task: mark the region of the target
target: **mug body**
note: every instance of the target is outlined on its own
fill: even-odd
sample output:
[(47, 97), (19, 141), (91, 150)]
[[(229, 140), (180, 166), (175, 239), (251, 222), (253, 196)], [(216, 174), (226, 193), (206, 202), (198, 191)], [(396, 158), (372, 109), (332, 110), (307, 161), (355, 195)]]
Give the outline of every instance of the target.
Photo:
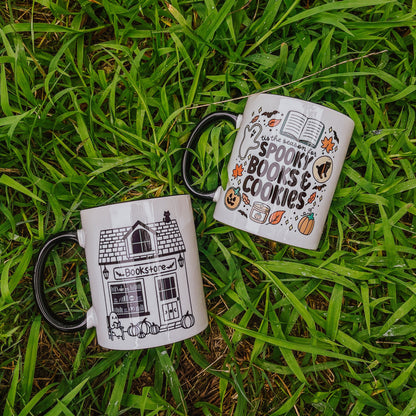
[(226, 189), (218, 188), (213, 199), (217, 202), (213, 218), (221, 222), (271, 240), (307, 249), (317, 249), (331, 203), (355, 124), (350, 118), (336, 111), (320, 105), (293, 98), (268, 94), (259, 94), (249, 98), (244, 111), (237, 121), (238, 131), (228, 166), (228, 181)]
[(194, 336), (206, 328), (208, 322), (197, 248), (191, 203), (189, 195), (180, 195), (108, 205), (81, 211), (82, 229), (78, 231), (78, 240), (85, 249), (92, 299), (92, 306), (87, 315), (87, 327), (96, 327), (98, 342), (101, 346), (112, 349), (128, 350), (148, 348), (169, 344)]

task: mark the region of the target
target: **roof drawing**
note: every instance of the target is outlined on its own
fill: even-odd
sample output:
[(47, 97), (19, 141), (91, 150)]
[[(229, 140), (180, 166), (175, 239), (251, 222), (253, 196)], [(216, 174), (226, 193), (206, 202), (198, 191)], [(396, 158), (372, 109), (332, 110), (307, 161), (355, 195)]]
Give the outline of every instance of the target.
[(113, 229), (102, 230), (100, 234), (99, 247), (99, 257), (98, 261), (99, 265), (110, 264), (116, 264), (125, 262), (129, 262), (142, 259), (143, 257), (138, 256), (135, 258), (129, 256), (127, 249), (128, 242), (127, 238), (131, 233), (135, 229), (140, 226), (154, 233), (156, 237), (156, 243), (155, 252), (151, 254), (154, 258), (184, 252), (186, 251), (184, 243), (176, 220), (173, 219), (168, 222), (162, 221), (149, 224), (144, 224), (138, 220), (133, 226)]

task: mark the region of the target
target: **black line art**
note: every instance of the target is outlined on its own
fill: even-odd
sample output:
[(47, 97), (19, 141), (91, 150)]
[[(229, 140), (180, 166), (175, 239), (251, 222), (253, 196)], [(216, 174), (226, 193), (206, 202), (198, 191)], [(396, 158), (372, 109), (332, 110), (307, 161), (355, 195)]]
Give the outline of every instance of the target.
[(290, 138), (315, 148), (317, 145), (324, 131), (324, 124), (318, 120), (312, 118), (308, 118), (305, 114), (292, 110), (288, 112), (282, 125), (280, 133)]
[(242, 159), (246, 158), (247, 154), (248, 154), (249, 150), (255, 150), (260, 146), (260, 142), (257, 140), (262, 130), (262, 127), (260, 123), (256, 123), (252, 125), (246, 125), (243, 138), (241, 141), (239, 151), (239, 157)]
[(147, 223), (137, 220), (133, 226), (102, 230), (100, 234), (98, 261), (105, 284), (108, 331), (110, 340), (124, 340), (126, 336), (143, 338), (149, 335), (155, 335), (160, 332), (193, 326), (195, 321), (192, 310), (185, 259), (186, 248), (176, 219), (171, 218), (170, 211), (164, 211), (161, 222)]

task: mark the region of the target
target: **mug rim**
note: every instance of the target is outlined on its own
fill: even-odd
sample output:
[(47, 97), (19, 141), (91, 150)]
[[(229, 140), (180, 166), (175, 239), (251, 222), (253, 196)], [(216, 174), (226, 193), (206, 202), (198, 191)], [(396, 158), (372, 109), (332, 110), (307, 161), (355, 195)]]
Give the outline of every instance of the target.
[(151, 198), (137, 199), (128, 201), (116, 202), (109, 204), (105, 204), (99, 205), (92, 207), (79, 210), (79, 212), (91, 211), (92, 210), (99, 209), (121, 205), (126, 205), (132, 203), (138, 203), (146, 201), (150, 201), (168, 199), (181, 197), (185, 197), (189, 198), (191, 197), (187, 194), (178, 194), (176, 195), (172, 195), (162, 196)]
[(249, 101), (249, 100), (254, 99), (262, 95), (280, 99), (282, 98), (290, 100), (296, 101), (313, 106), (315, 106), (323, 109), (324, 110), (332, 112), (347, 119), (353, 123), (355, 126), (355, 123), (353, 119), (347, 115), (337, 110), (331, 108), (324, 105), (302, 99), (295, 97), (280, 95), (279, 94), (265, 93), (260, 92), (249, 96), (245, 105), (243, 113), (244, 113), (245, 109), (246, 108)]

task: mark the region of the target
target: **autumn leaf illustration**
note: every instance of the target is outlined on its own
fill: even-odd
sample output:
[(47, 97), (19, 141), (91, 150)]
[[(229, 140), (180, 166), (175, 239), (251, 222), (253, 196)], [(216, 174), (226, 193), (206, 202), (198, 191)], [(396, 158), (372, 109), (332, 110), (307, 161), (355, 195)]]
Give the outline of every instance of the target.
[(282, 219), (285, 212), (286, 211), (280, 210), (282, 211), (277, 211), (271, 214), (269, 218), (269, 223), (275, 225), (279, 223), (280, 223), (281, 219)]
[(236, 178), (243, 175), (242, 174), (242, 173), (244, 170), (242, 163), (241, 165), (236, 164), (236, 166), (234, 170), (233, 168), (232, 175), (235, 179)]
[(282, 119), (271, 119), (270, 121), (269, 119), (268, 126), (271, 127), (275, 127), (280, 124), (281, 120)]
[(249, 197), (245, 194), (243, 192), (242, 197), (244, 204), (249, 205), (250, 205), (250, 201)]
[(328, 139), (326, 136), (322, 141), (321, 140), (322, 146), (320, 146), (328, 152), (326, 153), (328, 153), (333, 150), (335, 143), (333, 143), (332, 138), (332, 137)]
[(308, 203), (311, 203), (315, 200), (316, 196), (316, 192), (312, 193), (314, 194), (311, 194), (308, 200)]

